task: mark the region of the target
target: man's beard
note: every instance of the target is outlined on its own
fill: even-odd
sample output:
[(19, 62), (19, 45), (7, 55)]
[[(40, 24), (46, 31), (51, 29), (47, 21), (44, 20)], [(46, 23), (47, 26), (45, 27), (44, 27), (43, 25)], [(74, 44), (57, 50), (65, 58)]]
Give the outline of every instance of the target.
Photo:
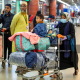
[(25, 12), (26, 14), (26, 10), (21, 10), (21, 12)]
[(11, 13), (9, 12), (3, 12), (7, 15)]

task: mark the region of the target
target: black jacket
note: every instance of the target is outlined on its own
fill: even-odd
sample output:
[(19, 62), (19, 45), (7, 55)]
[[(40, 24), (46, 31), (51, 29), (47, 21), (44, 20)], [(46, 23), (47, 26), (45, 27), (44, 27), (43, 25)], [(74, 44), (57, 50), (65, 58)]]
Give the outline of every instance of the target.
[(7, 28), (7, 31), (5, 32), (10, 32), (10, 28), (11, 22), (13, 18), (14, 14), (10, 13), (9, 16), (7, 16), (4, 14), (2, 15), (1, 13), (0, 18), (0, 25), (2, 22), (2, 28)]

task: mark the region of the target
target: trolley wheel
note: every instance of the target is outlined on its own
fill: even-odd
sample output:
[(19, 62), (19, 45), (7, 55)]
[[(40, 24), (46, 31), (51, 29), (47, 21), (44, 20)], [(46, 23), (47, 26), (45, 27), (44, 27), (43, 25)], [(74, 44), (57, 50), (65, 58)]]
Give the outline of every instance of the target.
[(45, 77), (43, 76), (39, 77), (41, 78)]
[(57, 79), (58, 80), (63, 80), (63, 76), (62, 73), (59, 73)]
[(22, 80), (36, 80), (34, 79), (27, 79), (23, 78)]
[(21, 80), (27, 80), (29, 79), (24, 79), (24, 78)]
[(39, 80), (46, 80), (44, 78), (40, 78)]
[(2, 61), (2, 66), (4, 70), (5, 68), (5, 63), (6, 62)]

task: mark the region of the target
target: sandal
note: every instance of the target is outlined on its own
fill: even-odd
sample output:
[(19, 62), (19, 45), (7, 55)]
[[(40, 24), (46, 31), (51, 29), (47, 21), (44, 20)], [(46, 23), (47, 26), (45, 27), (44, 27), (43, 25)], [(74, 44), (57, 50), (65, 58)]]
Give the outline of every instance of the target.
[(18, 73), (22, 70), (21, 67), (18, 66), (15, 72)]
[(57, 74), (54, 74), (49, 77), (53, 78), (57, 78)]
[(78, 75), (79, 70), (77, 70), (72, 74), (74, 75)]
[(26, 74), (26, 71), (22, 70), (17, 74), (21, 75)]
[(19, 71), (15, 71), (15, 73), (19, 73), (23, 70), (17, 70)]

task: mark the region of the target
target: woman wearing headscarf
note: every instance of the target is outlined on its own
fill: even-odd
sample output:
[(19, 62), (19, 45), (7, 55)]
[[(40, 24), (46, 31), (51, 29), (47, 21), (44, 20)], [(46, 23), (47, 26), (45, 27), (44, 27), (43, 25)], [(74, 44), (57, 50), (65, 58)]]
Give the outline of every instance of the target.
[[(74, 25), (70, 22), (69, 21), (70, 17), (68, 13), (66, 12), (65, 12), (61, 15), (61, 19), (60, 22), (57, 26), (58, 29), (59, 27), (59, 34), (63, 35), (64, 37), (63, 41), (62, 39), (62, 44), (60, 46), (60, 70), (66, 69), (69, 68), (74, 67), (74, 71), (73, 75), (77, 75), (78, 73), (78, 55), (76, 49), (76, 45), (75, 32)], [(57, 75), (55, 74), (53, 75), (49, 76), (51, 77), (57, 77)], [(66, 52), (61, 52), (63, 50)]]

